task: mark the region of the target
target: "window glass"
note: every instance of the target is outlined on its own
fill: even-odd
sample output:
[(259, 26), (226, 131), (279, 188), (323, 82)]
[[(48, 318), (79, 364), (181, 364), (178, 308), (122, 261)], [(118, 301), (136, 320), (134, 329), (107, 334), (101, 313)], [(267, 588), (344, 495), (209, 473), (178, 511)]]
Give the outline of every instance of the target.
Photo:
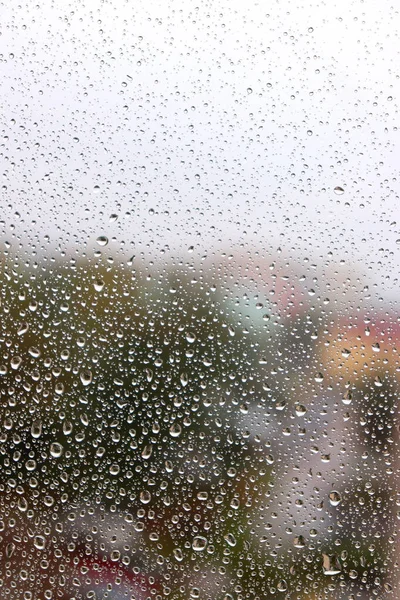
[(399, 580), (399, 314), (398, 131), (399, 65), (398, 7), (389, 0), (232, 2), (90, 0), (63, 2), (1, 2), (0, 279), (0, 597), (12, 600), (92, 599), (255, 600), (357, 600), (395, 598)]

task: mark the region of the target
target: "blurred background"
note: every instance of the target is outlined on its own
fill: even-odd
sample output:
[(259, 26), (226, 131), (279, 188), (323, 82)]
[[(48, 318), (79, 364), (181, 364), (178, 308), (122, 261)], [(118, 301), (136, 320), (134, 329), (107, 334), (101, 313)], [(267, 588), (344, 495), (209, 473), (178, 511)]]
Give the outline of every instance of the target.
[(46, 0), (40, 4), (2, 4), (0, 55), (1, 72), (0, 359), (0, 596), (14, 600), (147, 599), (219, 599), (362, 600), (395, 598), (399, 567), (399, 335), (398, 286), (400, 235), (398, 213), (398, 9), (389, 2), (314, 2), (228, 3), (88, 1), (60, 4)]

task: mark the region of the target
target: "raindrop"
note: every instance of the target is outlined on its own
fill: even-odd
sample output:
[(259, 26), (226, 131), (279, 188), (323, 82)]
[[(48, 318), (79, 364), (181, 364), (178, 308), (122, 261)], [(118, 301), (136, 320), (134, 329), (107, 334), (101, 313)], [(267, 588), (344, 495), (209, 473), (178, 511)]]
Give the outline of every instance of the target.
[(107, 237), (103, 235), (101, 236), (99, 236), (96, 241), (97, 241), (97, 244), (102, 247), (106, 246), (108, 243), (109, 242), (108, 237)]
[(147, 490), (145, 490), (140, 492), (140, 501), (144, 504), (148, 504), (151, 500), (151, 493)]
[(333, 506), (337, 506), (341, 503), (342, 499), (340, 493), (334, 490), (330, 492), (329, 497), (330, 504)]
[(231, 533), (228, 533), (228, 534), (224, 536), (224, 538), (228, 545), (232, 547), (236, 546), (237, 541), (236, 540), (235, 536)]
[(41, 436), (42, 432), (42, 421), (38, 420), (36, 421), (34, 421), (31, 426), (31, 433), (32, 437), (37, 439), (38, 438)]
[(11, 368), (15, 370), (18, 370), (22, 363), (22, 358), (18, 356), (14, 356), (11, 360), (10, 365), (11, 363)]
[(342, 568), (339, 561), (338, 557), (335, 555), (331, 555), (323, 554), (323, 574), (333, 576), (341, 572)]
[(92, 372), (89, 370), (85, 370), (80, 373), (80, 378), (83, 385), (86, 386), (90, 385), (92, 381), (93, 377)]
[(46, 545), (46, 541), (44, 536), (40, 535), (36, 535), (34, 538), (34, 544), (35, 548), (39, 550), (43, 550), (44, 549)]
[(300, 417), (305, 415), (307, 411), (306, 407), (304, 405), (298, 404), (295, 407), (295, 409), (296, 415)]
[(173, 555), (175, 559), (179, 562), (181, 562), (182, 561), (184, 557), (181, 549), (179, 548), (174, 548), (173, 551)]
[(342, 398), (342, 403), (346, 405), (350, 405), (352, 401), (352, 393), (350, 390), (346, 390), (346, 391)]
[(53, 458), (58, 458), (62, 456), (63, 452), (63, 447), (60, 443), (54, 442), (53, 442), (50, 447), (50, 453)]
[(298, 535), (300, 536), (294, 538), (294, 546), (297, 548), (303, 548), (305, 545), (305, 540), (303, 536), (302, 535)]
[(172, 438), (178, 438), (180, 435), (182, 431), (182, 427), (179, 424), (175, 423), (170, 427), (169, 432)]
[(193, 550), (197, 552), (203, 551), (206, 547), (208, 542), (207, 538), (206, 538), (202, 536), (197, 536), (193, 539), (192, 546)]
[(103, 290), (105, 284), (103, 283), (105, 282), (99, 279), (95, 281), (93, 285), (94, 285), (94, 287), (95, 291), (100, 292)]
[(344, 194), (344, 189), (342, 187), (338, 186), (337, 185), (334, 189), (334, 193), (337, 195), (341, 195)]

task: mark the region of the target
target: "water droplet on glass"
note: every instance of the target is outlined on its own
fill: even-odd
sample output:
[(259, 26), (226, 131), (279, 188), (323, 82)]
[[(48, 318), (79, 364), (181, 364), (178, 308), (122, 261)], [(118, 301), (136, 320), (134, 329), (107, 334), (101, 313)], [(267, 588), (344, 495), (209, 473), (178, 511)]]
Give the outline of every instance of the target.
[(330, 504), (333, 506), (338, 506), (341, 502), (342, 499), (340, 493), (334, 490), (330, 492), (329, 497)]
[(95, 291), (100, 292), (103, 290), (105, 284), (103, 283), (105, 282), (99, 279), (94, 282), (94, 287)]
[(93, 377), (92, 372), (89, 370), (85, 370), (80, 373), (80, 377), (81, 381), (84, 386), (88, 386), (92, 381)]
[(331, 555), (323, 554), (323, 574), (332, 576), (341, 572), (342, 568), (339, 561), (338, 557), (335, 555)]
[(277, 585), (277, 587), (278, 591), (283, 592), (287, 590), (287, 582), (284, 580), (280, 580)]
[(63, 447), (60, 443), (56, 442), (55, 442), (51, 444), (50, 449), (50, 453), (53, 458), (58, 458), (62, 456), (63, 452)]
[(140, 501), (144, 504), (148, 504), (151, 500), (151, 493), (147, 490), (143, 490), (145, 491), (141, 491), (140, 496)]
[(303, 536), (302, 535), (298, 535), (300, 536), (295, 537), (293, 542), (295, 547), (298, 548), (303, 548), (305, 545), (305, 540)]
[(207, 538), (206, 538), (202, 536), (197, 536), (193, 539), (192, 546), (193, 550), (197, 551), (198, 552), (203, 551), (206, 547), (208, 542)]
[(346, 391), (342, 398), (342, 403), (346, 405), (350, 405), (352, 401), (352, 393), (350, 390), (346, 390)]
[(306, 414), (307, 410), (305, 406), (300, 404), (297, 404), (295, 407), (295, 411), (297, 416), (303, 416)]
[(151, 457), (153, 448), (152, 445), (147, 445), (143, 448), (141, 456), (146, 460), (150, 458)]
[(171, 436), (171, 437), (176, 438), (180, 436), (182, 429), (180, 425), (176, 423), (175, 423), (170, 427), (169, 432)]
[(99, 246), (103, 247), (107, 245), (109, 240), (108, 241), (108, 237), (104, 236), (99, 236), (96, 241)]
[(46, 545), (46, 541), (43, 535), (36, 535), (34, 538), (34, 544), (35, 548), (39, 550), (43, 550), (44, 549)]
[(17, 370), (20, 366), (22, 363), (22, 358), (18, 356), (14, 356), (11, 360), (10, 364), (12, 369)]
[(236, 546), (236, 540), (235, 536), (231, 533), (228, 533), (228, 534), (224, 536), (224, 538), (228, 545), (232, 547)]
[(199, 491), (197, 495), (197, 499), (201, 501), (206, 501), (208, 498), (208, 492), (206, 491)]
[(184, 557), (181, 549), (180, 548), (177, 548), (173, 549), (173, 555), (175, 559), (179, 562), (181, 562), (182, 561)]
[(42, 432), (42, 422), (39, 420), (37, 420), (33, 422), (31, 426), (31, 433), (32, 437), (37, 439), (38, 438), (41, 436)]
[(337, 195), (341, 195), (344, 194), (344, 189), (342, 187), (338, 186), (337, 185), (334, 189), (334, 193)]

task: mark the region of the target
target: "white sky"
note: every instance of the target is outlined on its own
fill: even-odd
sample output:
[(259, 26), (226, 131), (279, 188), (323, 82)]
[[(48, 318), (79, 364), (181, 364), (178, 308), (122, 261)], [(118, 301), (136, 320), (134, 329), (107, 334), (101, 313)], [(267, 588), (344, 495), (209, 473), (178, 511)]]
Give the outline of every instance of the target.
[[(272, 255), (279, 246), (291, 258), (309, 256), (323, 261), (331, 251), (334, 260), (358, 265), (354, 270), (371, 274), (383, 296), (395, 297), (400, 267), (399, 184), (399, 34), (399, 11), (393, 1), (300, 2), (174, 1), (44, 2), (2, 5), (0, 46), (2, 85), (0, 91), (2, 110), (0, 157), (5, 188), (1, 192), (3, 240), (16, 244), (12, 234), (19, 234), (28, 255), (32, 245), (41, 246), (49, 234), (52, 248), (92, 253), (98, 234), (110, 237), (109, 249), (134, 254), (141, 250), (154, 261), (167, 246), (173, 254), (192, 246), (199, 257), (216, 248), (257, 248)], [(334, 195), (335, 185), (344, 187), (344, 195)], [(108, 222), (111, 213), (119, 214), (116, 223)]]

